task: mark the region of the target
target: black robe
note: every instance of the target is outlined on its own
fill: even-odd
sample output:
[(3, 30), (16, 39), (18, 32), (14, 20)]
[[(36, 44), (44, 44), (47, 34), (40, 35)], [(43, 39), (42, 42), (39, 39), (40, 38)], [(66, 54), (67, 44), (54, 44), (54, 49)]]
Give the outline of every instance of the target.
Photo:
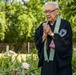
[[(61, 22), (60, 27), (58, 33), (54, 33), (54, 37), (55, 49), (55, 53), (54, 60), (49, 62), (44, 61), (44, 42), (42, 42), (43, 30), (42, 24), (43, 24), (43, 23), (39, 26), (36, 31), (35, 34), (35, 43), (38, 50), (38, 56), (39, 58), (38, 67), (41, 67), (41, 75), (72, 75), (72, 67), (71, 63), (72, 57), (72, 31), (70, 23), (68, 21), (61, 19)], [(49, 45), (51, 41), (53, 38), (48, 35), (47, 37), (48, 41), (48, 48), (47, 53), (49, 57), (50, 49)], [(55, 26), (55, 22), (54, 25), (50, 25), (49, 21), (48, 24), (51, 28), (53, 32), (54, 30)]]

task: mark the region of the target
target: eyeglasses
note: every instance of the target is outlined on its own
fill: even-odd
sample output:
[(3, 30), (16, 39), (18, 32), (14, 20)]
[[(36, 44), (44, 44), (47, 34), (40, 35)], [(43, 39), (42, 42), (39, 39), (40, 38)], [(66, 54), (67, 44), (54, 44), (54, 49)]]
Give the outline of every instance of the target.
[(51, 13), (55, 11), (56, 9), (57, 11), (57, 8), (53, 10), (45, 10), (44, 13), (46, 14), (47, 13)]

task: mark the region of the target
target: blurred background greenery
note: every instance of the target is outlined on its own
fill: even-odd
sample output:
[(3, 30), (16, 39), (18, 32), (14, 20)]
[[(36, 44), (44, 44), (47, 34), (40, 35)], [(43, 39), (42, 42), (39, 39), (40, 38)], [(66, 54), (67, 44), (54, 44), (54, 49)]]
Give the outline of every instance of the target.
[[(69, 20), (69, 21), (71, 24), (73, 31), (73, 42), (76, 42), (76, 9), (75, 11), (76, 7), (76, 0), (67, 0), (69, 1), (63, 0), (23, 0), (24, 4), (22, 4), (19, 2), (17, 1), (19, 0), (0, 0), (0, 42), (7, 43), (22, 43), (26, 42), (30, 41), (28, 42), (33, 42), (34, 37), (34, 33), (36, 29), (40, 24), (42, 22), (46, 20), (45, 17), (43, 10), (44, 11), (43, 7), (44, 9), (44, 3), (48, 1), (57, 1), (59, 5), (60, 9), (60, 16), (65, 19)], [(28, 2), (25, 1), (30, 1)]]
[[(14, 52), (17, 52), (21, 50), (21, 52), (27, 53), (25, 52), (27, 52), (29, 44), (28, 42), (30, 42), (33, 49), (34, 47), (35, 49), (34, 40), (34, 34), (36, 29), (40, 24), (40, 23), (45, 21), (46, 19), (45, 20), (44, 10), (44, 6), (45, 2), (52, 1), (57, 1), (59, 5), (60, 10), (60, 14), (61, 18), (67, 19), (71, 24), (73, 32), (73, 46), (75, 49), (76, 45), (76, 9), (75, 11), (76, 7), (76, 0), (67, 0), (69, 1), (63, 0), (0, 0), (0, 51), (1, 53), (3, 49), (4, 51), (7, 44), (8, 45), (11, 47), (9, 48), (16, 51)], [(27, 50), (23, 49), (26, 48)], [(21, 47), (23, 46), (24, 48)]]

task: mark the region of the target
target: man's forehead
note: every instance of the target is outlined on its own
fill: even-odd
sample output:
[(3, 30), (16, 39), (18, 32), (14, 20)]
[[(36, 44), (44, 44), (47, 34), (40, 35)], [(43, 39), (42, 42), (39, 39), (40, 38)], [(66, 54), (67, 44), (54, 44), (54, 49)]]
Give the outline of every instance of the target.
[(46, 4), (44, 8), (45, 10), (48, 9), (55, 9), (55, 4), (48, 4), (47, 5)]
[(55, 6), (55, 4), (53, 3), (49, 3), (44, 6), (48, 6), (47, 5)]

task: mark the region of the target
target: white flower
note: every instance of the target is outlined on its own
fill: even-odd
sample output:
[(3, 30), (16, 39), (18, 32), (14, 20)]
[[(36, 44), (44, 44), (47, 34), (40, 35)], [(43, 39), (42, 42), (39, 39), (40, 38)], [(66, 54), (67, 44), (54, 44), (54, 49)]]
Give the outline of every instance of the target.
[(29, 69), (29, 64), (25, 62), (23, 62), (22, 65), (23, 68), (28, 69)]

